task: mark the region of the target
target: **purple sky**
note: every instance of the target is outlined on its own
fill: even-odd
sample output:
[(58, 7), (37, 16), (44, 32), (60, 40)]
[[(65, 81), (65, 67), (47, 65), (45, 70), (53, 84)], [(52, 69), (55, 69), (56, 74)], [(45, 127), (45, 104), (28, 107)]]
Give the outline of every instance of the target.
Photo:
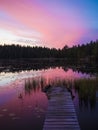
[(61, 48), (65, 45), (66, 45), (70, 46), (89, 42), (89, 41), (98, 39), (98, 0), (0, 0), (0, 44), (5, 44), (3, 43), (10, 44), (22, 44), (20, 45), (43, 46), (50, 47)]

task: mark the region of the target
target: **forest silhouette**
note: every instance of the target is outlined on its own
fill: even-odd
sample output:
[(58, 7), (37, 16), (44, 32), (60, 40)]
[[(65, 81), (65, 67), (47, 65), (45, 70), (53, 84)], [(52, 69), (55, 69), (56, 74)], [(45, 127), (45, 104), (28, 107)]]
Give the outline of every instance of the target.
[(19, 59), (28, 58), (26, 59), (33, 58), (64, 58), (65, 60), (69, 60), (86, 61), (93, 61), (97, 63), (98, 61), (98, 40), (94, 41), (92, 41), (89, 43), (75, 46), (71, 47), (71, 48), (65, 45), (62, 49), (58, 49), (52, 48), (51, 49), (46, 47), (34, 47), (26, 46), (28, 47), (17, 45), (0, 45), (0, 59)]

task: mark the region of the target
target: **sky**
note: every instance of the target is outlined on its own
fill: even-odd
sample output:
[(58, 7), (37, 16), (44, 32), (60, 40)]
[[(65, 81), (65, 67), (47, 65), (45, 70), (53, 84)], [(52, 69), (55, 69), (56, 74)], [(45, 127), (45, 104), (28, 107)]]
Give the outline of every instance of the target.
[(89, 42), (92, 40), (96, 41), (94, 40), (98, 39), (98, 0), (0, 0), (0, 44), (16, 44), (34, 46), (39, 46), (53, 48), (63, 48), (66, 44), (70, 47), (74, 45), (80, 44), (84, 44)]

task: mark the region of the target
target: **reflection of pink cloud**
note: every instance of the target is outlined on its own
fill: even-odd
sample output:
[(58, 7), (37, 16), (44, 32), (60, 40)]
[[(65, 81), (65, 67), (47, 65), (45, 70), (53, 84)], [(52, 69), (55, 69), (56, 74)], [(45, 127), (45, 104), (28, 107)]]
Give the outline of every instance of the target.
[(49, 79), (54, 80), (59, 79), (57, 80), (61, 79), (62, 81), (62, 79), (67, 80), (72, 80), (81, 78), (85, 78), (83, 77), (88, 78), (89, 76), (89, 75), (76, 72), (75, 72), (71, 69), (69, 69), (65, 72), (62, 68), (58, 68), (58, 67), (54, 69), (48, 69), (42, 76), (46, 78), (47, 80), (51, 80)]
[[(75, 9), (73, 12), (69, 10), (62, 10), (61, 7), (57, 9), (57, 6), (52, 6), (50, 9), (47, 4), (47, 9), (44, 4), (39, 5), (37, 2), (33, 1), (32, 0), (32, 4), (29, 0), (19, 0), (21, 1), (15, 0), (0, 0), (0, 7), (5, 11), (10, 14), (11, 17), (17, 21), (22, 25), (23, 25), (27, 28), (29, 33), (29, 29), (34, 31), (37, 38), (37, 31), (40, 35), (40, 39), (45, 41), (50, 44), (45, 46), (54, 47), (62, 47), (66, 44), (70, 45), (76, 42), (76, 40), (78, 40), (85, 31), (85, 30), (81, 28), (81, 25), (85, 26), (84, 25), (83, 20), (82, 20), (76, 16), (79, 16)], [(18, 35), (20, 35), (19, 32), (19, 27), (16, 26), (16, 28), (14, 27), (13, 26), (12, 31)], [(53, 11), (56, 10), (59, 12), (57, 12)], [(32, 36), (30, 37), (33, 37), (33, 33)], [(5, 27), (8, 28), (10, 27)], [(60, 11), (58, 11), (59, 9)], [(25, 36), (26, 38), (26, 35)]]

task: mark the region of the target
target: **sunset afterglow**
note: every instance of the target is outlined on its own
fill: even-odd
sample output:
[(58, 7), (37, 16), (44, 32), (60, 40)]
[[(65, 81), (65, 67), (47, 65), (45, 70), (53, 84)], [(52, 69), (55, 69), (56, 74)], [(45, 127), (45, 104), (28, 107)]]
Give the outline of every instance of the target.
[(39, 46), (53, 47), (57, 48), (61, 48), (65, 45), (71, 46), (75, 45), (89, 42), (89, 41), (98, 39), (98, 0), (0, 0), (0, 44), (18, 44), (22, 45)]

